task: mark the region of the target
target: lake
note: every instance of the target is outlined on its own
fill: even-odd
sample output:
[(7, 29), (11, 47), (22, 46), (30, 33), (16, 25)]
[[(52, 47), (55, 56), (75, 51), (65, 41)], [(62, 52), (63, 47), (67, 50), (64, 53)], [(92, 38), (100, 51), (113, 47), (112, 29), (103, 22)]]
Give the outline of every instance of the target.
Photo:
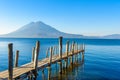
[[(66, 80), (102, 80), (120, 80), (119, 74), (120, 72), (120, 40), (118, 39), (70, 39), (67, 38), (63, 39), (63, 53), (65, 50), (65, 45), (67, 40), (70, 40), (70, 42), (74, 41), (80, 44), (84, 43), (86, 45), (85, 50), (85, 54), (84, 63), (81, 65), (79, 65), (65, 75), (66, 76), (61, 79)], [(58, 44), (58, 39), (42, 39), (36, 38), (32, 39), (26, 38), (18, 38), (20, 39), (14, 38), (1, 38), (0, 41), (0, 71), (6, 70), (8, 67), (8, 43), (13, 43), (14, 55), (15, 56), (16, 49), (20, 51), (19, 62), (19, 66), (27, 63), (31, 61), (32, 49), (35, 45), (36, 41), (39, 40), (40, 42), (40, 53), (39, 58), (40, 60), (46, 57), (46, 51), (48, 47), (56, 45), (55, 46), (59, 45)], [(55, 65), (53, 65), (52, 68), (52, 78), (55, 80), (59, 78), (57, 78), (58, 76), (55, 68)], [(39, 71), (38, 80), (42, 79), (42, 75), (41, 71)], [(47, 69), (45, 69), (45, 76), (47, 80)]]

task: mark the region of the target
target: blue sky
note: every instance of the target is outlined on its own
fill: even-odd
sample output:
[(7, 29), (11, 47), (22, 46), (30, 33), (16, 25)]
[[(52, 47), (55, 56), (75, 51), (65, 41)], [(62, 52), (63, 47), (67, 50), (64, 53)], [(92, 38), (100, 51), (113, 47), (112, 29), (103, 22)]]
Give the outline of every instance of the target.
[(27, 24), (33, 21), (35, 22), (37, 21), (41, 21), (52, 26), (57, 29), (64, 32), (76, 34), (80, 34), (92, 36), (99, 36), (111, 34), (120, 34), (120, 0), (0, 0), (0, 34), (5, 34), (14, 31), (19, 28), (26, 24)]

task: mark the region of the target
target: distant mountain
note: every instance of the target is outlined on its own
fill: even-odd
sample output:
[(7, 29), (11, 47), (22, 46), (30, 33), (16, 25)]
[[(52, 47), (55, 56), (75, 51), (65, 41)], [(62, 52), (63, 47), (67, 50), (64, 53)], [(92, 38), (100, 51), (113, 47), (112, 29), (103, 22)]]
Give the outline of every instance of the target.
[(66, 38), (80, 38), (84, 36), (82, 35), (80, 35), (70, 34), (59, 31), (52, 27), (40, 21), (36, 22), (32, 22), (26, 25), (15, 31), (8, 34), (2, 35), (2, 37), (10, 37), (14, 38), (12, 37), (19, 38), (59, 38), (57, 37), (62, 36)]
[(120, 39), (120, 34), (113, 34), (111, 35), (107, 35), (102, 37), (102, 38), (109, 39)]

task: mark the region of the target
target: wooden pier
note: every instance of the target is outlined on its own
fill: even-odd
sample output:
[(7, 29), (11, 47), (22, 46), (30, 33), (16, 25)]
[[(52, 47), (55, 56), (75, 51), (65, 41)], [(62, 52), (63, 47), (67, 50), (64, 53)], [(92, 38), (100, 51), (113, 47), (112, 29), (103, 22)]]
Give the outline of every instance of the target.
[[(45, 58), (41, 60), (38, 59), (40, 48), (40, 43), (38, 40), (36, 43), (36, 47), (34, 47), (32, 53), (32, 57), (31, 62), (21, 66), (18, 66), (19, 56), (19, 52), (17, 49), (16, 53), (15, 62), (13, 66), (13, 45), (12, 43), (8, 44), (8, 70), (7, 70), (0, 72), (0, 80), (21, 80), (22, 76), (22, 75), (27, 74), (27, 75), (31, 74), (29, 78), (29, 80), (36, 80), (37, 75), (37, 71), (41, 70), (42, 69), (44, 73), (44, 68), (48, 68), (48, 80), (51, 74), (50, 72), (51, 70), (51, 65), (55, 63), (58, 63), (60, 67), (59, 68), (59, 73), (62, 74), (62, 69), (63, 71), (62, 64), (63, 66), (62, 62), (64, 59), (65, 63), (65, 67), (66, 69), (69, 65), (68, 62), (68, 58), (70, 58), (70, 64), (72, 64), (76, 61), (78, 60), (78, 55), (79, 57), (81, 53), (81, 58), (84, 59), (85, 44), (84, 46), (84, 44), (78, 45), (78, 44), (74, 42), (70, 45), (68, 40), (66, 43), (66, 50), (63, 54), (62, 47), (63, 49), (62, 44), (62, 37), (60, 37), (59, 40), (59, 45), (58, 49), (57, 47), (51, 47), (47, 49), (46, 54), (46, 58)], [(47, 55), (49, 54), (50, 56)], [(73, 60), (74, 58), (75, 60)]]

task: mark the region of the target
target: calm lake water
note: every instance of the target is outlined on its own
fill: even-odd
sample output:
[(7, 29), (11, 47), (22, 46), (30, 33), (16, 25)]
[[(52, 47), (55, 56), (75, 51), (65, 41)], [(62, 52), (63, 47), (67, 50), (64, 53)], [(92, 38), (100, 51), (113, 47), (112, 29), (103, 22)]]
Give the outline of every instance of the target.
[[(65, 75), (66, 76), (61, 79), (66, 80), (102, 80), (120, 80), (120, 40), (116, 40), (98, 39), (63, 39), (63, 49), (64, 47), (63, 53), (65, 49), (65, 44), (67, 40), (74, 41), (78, 42), (79, 44), (84, 43), (85, 43), (86, 46), (85, 55), (84, 63), (73, 68), (73, 70), (68, 72), (66, 75), (64, 74), (62, 75)], [(18, 50), (20, 51), (19, 62), (19, 66), (29, 62), (31, 61), (32, 49), (32, 47), (34, 47), (37, 40), (41, 41), (40, 42), (40, 52), (39, 59), (41, 59), (45, 58), (46, 54), (46, 49), (51, 46), (58, 45), (58, 39), (15, 39), (1, 38), (0, 41), (0, 71), (6, 70), (8, 67), (8, 53), (7, 46), (8, 48), (8, 43), (13, 43), (14, 49), (14, 57), (15, 55), (15, 51)], [(58, 77), (57, 73), (58, 70), (55, 69), (55, 63), (52, 67), (52, 77), (54, 80), (59, 79), (56, 77)], [(38, 80), (42, 79), (42, 75), (41, 71), (39, 71)], [(45, 79), (47, 79), (47, 69), (45, 69)]]

